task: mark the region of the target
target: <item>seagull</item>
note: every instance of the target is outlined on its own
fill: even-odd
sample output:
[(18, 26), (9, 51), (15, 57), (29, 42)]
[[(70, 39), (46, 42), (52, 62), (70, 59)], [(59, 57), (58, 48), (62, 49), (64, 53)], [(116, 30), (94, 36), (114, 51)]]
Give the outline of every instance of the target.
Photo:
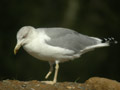
[(73, 60), (80, 57), (83, 54), (96, 48), (104, 47), (108, 46), (113, 43), (117, 43), (117, 41), (115, 41), (113, 37), (109, 38), (105, 38), (101, 39), (96, 37), (92, 37), (85, 35), (79, 33), (75, 31), (70, 29), (57, 27), (49, 28), (35, 28), (31, 26), (25, 26), (21, 28), (20, 29), (17, 33), (17, 43), (14, 49), (14, 54), (16, 54), (20, 48), (22, 46), (26, 52), (33, 56), (34, 57), (40, 60), (47, 61), (49, 62), (50, 68), (48, 73), (46, 74), (45, 79), (47, 79), (53, 71), (53, 66), (55, 63), (55, 70), (54, 77), (52, 81), (41, 81), (44, 83), (48, 84), (52, 84), (52, 85), (56, 83), (57, 81), (58, 71), (59, 67), (59, 63), (71, 60)]

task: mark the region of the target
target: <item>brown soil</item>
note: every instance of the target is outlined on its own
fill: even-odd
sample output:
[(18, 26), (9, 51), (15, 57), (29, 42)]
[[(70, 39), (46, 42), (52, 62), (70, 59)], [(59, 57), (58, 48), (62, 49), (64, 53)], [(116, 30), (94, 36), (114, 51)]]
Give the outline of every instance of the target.
[(84, 83), (80, 83), (70, 82), (59, 82), (53, 85), (50, 85), (44, 84), (39, 81), (34, 80), (32, 81), (26, 81), (10, 80), (6, 80), (0, 81), (0, 90), (120, 90), (120, 83), (114, 80), (107, 79), (105, 78), (94, 77), (89, 79)]

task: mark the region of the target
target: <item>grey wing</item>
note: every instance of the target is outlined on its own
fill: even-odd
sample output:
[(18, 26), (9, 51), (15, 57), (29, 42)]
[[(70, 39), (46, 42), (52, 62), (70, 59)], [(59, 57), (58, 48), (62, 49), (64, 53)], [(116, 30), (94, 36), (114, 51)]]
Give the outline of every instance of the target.
[(74, 52), (77, 53), (81, 51), (79, 50), (83, 50), (85, 47), (89, 46), (94, 45), (98, 42), (96, 40), (89, 37), (90, 36), (83, 35), (75, 31), (69, 29), (61, 28), (49, 28), (48, 30), (46, 29), (47, 30), (46, 34), (52, 39), (48, 41), (45, 42), (50, 45), (64, 48), (72, 50), (76, 51)]

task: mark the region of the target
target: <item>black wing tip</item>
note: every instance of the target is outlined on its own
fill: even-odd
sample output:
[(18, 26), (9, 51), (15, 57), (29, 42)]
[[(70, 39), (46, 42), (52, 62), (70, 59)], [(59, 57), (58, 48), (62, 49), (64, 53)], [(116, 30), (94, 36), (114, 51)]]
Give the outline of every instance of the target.
[(111, 38), (102, 38), (102, 43), (109, 43), (110, 45), (113, 44), (117, 44), (119, 42), (117, 41), (116, 41), (114, 37), (109, 37)]

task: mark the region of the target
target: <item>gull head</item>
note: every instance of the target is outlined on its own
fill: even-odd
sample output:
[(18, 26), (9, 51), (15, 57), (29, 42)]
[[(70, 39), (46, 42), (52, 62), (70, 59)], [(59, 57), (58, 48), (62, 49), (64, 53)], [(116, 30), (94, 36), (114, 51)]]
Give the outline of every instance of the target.
[(28, 43), (29, 41), (29, 39), (30, 41), (33, 35), (34, 30), (35, 32), (35, 28), (31, 26), (25, 26), (21, 28), (17, 33), (17, 43), (14, 49), (14, 54), (16, 54), (20, 48), (22, 46)]

